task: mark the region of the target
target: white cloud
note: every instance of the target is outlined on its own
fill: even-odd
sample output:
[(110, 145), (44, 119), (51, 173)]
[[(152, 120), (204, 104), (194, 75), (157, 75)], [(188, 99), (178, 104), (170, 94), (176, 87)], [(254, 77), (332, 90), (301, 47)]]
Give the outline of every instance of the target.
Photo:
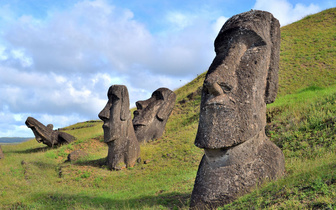
[[(155, 33), (150, 32), (145, 24), (138, 21), (137, 14), (130, 10), (111, 5), (109, 0), (82, 0), (71, 6), (46, 11), (44, 19), (39, 19), (42, 15), (27, 14), (19, 16), (11, 6), (0, 6), (0, 136), (6, 135), (13, 135), (17, 132), (26, 133), (30, 130), (24, 128), (24, 120), (30, 115), (45, 124), (52, 123), (57, 127), (66, 126), (81, 121), (95, 119), (107, 100), (106, 92), (111, 84), (122, 84), (128, 87), (132, 108), (136, 100), (143, 100), (148, 98), (155, 89), (162, 87), (167, 87), (173, 90), (183, 85), (201, 73), (207, 70), (214, 56), (213, 42), (221, 27), (227, 19), (209, 6), (186, 11), (175, 8), (161, 9), (161, 16), (163, 20), (157, 20), (161, 25), (155, 29)], [(315, 11), (315, 5), (306, 6), (299, 4), (292, 6), (285, 1), (268, 0), (270, 1), (258, 0), (255, 5), (256, 9), (280, 11), (281, 20), (290, 21), (284, 18)]]
[(8, 58), (8, 57), (5, 51), (7, 49), (5, 47), (1, 46), (0, 47), (0, 60), (7, 60)]
[[(109, 86), (113, 84), (122, 84), (128, 87), (132, 108), (135, 101), (147, 99), (153, 91), (160, 87), (177, 88), (207, 69), (213, 57), (213, 41), (214, 37), (212, 25), (213, 20), (207, 16), (196, 16), (192, 14), (175, 13), (167, 12), (168, 22), (178, 30), (170, 30), (154, 35), (141, 23), (134, 19), (134, 15), (130, 10), (115, 7), (104, 0), (89, 1), (85, 0), (66, 10), (55, 10), (47, 12), (48, 18), (41, 20), (31, 15), (26, 15), (16, 18), (12, 14), (8, 20), (0, 35), (0, 62), (0, 113), (12, 114), (16, 116), (12, 121), (12, 131), (19, 129), (23, 122), (26, 117), (31, 116), (46, 124), (52, 123), (56, 126), (64, 126), (81, 121), (95, 119), (107, 100), (106, 94)], [(11, 14), (10, 7), (6, 7), (1, 13)], [(6, 124), (6, 120), (2, 117), (0, 124)], [(4, 106), (8, 107), (7, 111), (3, 110)]]
[(18, 60), (22, 67), (24, 68), (32, 66), (33, 63), (32, 58), (25, 54), (24, 50), (20, 49), (14, 49), (10, 51), (12, 58), (15, 58), (13, 59)]
[(191, 25), (192, 25), (195, 18), (195, 16), (191, 15), (184, 14), (180, 12), (174, 11), (172, 11), (168, 13), (166, 17), (167, 20), (170, 25), (170, 30), (178, 31), (182, 30)]
[(303, 4), (300, 3), (293, 5), (286, 0), (257, 0), (253, 8), (255, 9), (268, 11), (272, 13), (280, 22), (281, 26), (283, 26), (298, 20), (302, 18), (307, 15), (313, 14), (318, 12), (322, 10), (321, 9), (318, 5), (312, 3), (307, 6)]

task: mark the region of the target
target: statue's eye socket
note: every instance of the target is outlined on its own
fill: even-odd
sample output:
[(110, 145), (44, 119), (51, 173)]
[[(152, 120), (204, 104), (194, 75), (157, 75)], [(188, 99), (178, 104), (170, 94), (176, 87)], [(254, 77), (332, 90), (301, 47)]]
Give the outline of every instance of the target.
[(120, 99), (119, 97), (114, 94), (113, 93), (111, 99), (112, 97), (112, 101), (116, 101)]
[(154, 96), (156, 100), (164, 100), (164, 98), (161, 92), (160, 91), (156, 91), (151, 95)]
[(143, 107), (141, 103), (137, 102), (136, 103), (137, 110), (138, 109), (140, 110), (143, 109)]
[(225, 93), (227, 93), (231, 91), (232, 90), (232, 86), (228, 84), (224, 83), (219, 83), (220, 86)]

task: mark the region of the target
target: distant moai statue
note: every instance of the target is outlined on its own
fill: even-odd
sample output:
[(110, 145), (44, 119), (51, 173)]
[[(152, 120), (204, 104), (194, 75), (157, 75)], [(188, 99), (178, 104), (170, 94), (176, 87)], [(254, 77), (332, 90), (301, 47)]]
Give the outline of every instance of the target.
[(119, 170), (123, 168), (129, 167), (133, 167), (140, 156), (140, 147), (137, 139), (135, 135), (131, 117), (131, 113), (129, 109), (129, 96), (128, 91), (126, 86), (122, 85), (112, 85), (109, 89), (107, 94), (108, 98), (108, 102), (102, 111), (98, 115), (100, 119), (104, 122), (103, 126), (104, 134), (104, 142), (107, 143), (108, 147), (107, 166), (112, 170)]
[(151, 97), (149, 99), (141, 101), (137, 101), (136, 104), (137, 110), (134, 111), (134, 117), (132, 122), (135, 130), (135, 133), (139, 142), (141, 143), (146, 141), (147, 142), (161, 137), (163, 133), (168, 119), (174, 107), (176, 98), (176, 94), (172, 91), (167, 88), (159, 88), (153, 92)]
[(4, 154), (0, 145), (0, 159), (4, 159)]
[(207, 73), (203, 84), (198, 132), (195, 141), (196, 146), (204, 149), (205, 153), (200, 163), (192, 193), (190, 207), (192, 209), (211, 209), (231, 202), (241, 195), (248, 192), (252, 187), (266, 179), (274, 179), (283, 175), (284, 171), (284, 156), (281, 150), (265, 136), (266, 114), (266, 104), (274, 102), (277, 92), (280, 43), (280, 25), (278, 20), (269, 12), (253, 10), (232, 17), (224, 24), (215, 41), (215, 49), (216, 55)]
[(48, 124), (47, 126), (44, 125), (33, 117), (28, 117), (25, 123), (33, 132), (37, 141), (37, 142), (45, 144), (51, 147), (55, 145), (66, 144), (71, 142), (77, 139), (73, 136), (67, 133), (58, 131), (59, 130), (53, 130), (53, 126), (52, 124)]

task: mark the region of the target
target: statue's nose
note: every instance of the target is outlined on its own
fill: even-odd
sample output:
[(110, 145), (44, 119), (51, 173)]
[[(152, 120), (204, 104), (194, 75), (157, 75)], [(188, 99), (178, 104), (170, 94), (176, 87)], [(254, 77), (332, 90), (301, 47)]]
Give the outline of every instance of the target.
[(143, 110), (144, 109), (152, 102), (153, 98), (149, 98), (151, 99), (141, 101), (137, 101), (136, 104), (137, 109), (139, 110)]
[(204, 82), (204, 86), (208, 91), (211, 94), (215, 96), (218, 96), (224, 94), (224, 93), (220, 85), (215, 81), (213, 81), (205, 80)]
[(99, 118), (104, 121), (109, 119), (110, 115), (110, 109), (109, 104), (106, 104), (106, 106), (104, 108), (98, 115)]

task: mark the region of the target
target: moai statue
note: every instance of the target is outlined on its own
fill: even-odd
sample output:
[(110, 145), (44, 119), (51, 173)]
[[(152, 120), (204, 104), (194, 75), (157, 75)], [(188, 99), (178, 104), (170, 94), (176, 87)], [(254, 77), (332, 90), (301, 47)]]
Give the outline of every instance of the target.
[(143, 101), (137, 101), (136, 104), (137, 109), (134, 113), (133, 124), (136, 136), (139, 142), (141, 143), (146, 141), (147, 142), (161, 137), (164, 131), (166, 123), (172, 111), (175, 104), (176, 94), (172, 91), (167, 88), (159, 88), (153, 92), (151, 98)]
[(215, 49), (216, 55), (207, 73), (203, 86), (201, 102), (199, 126), (195, 142), (196, 146), (204, 149), (205, 153), (199, 166), (191, 198), (190, 209), (211, 209), (231, 202), (241, 195), (248, 192), (252, 187), (266, 179), (274, 179), (283, 175), (284, 171), (284, 156), (281, 150), (265, 136), (266, 114), (266, 104), (272, 103), (276, 99), (278, 80), (278, 73), (280, 42), (280, 27), (279, 22), (271, 13), (253, 10), (249, 12), (235, 15), (226, 22), (220, 31), (215, 41)]
[(129, 167), (133, 167), (140, 156), (140, 147), (134, 132), (134, 129), (132, 124), (131, 113), (129, 109), (129, 95), (126, 86), (120, 85), (114, 85), (109, 88), (108, 93), (108, 101), (106, 105), (103, 110), (98, 114), (99, 118), (104, 122), (103, 126), (104, 134), (104, 142), (107, 143), (108, 147), (107, 166), (112, 170), (119, 170), (123, 168)]
[(24, 124), (26, 124), (28, 128), (32, 129), (33, 132), (37, 141), (37, 142), (45, 144), (51, 147), (55, 145), (66, 144), (71, 142), (77, 139), (73, 136), (67, 133), (58, 131), (57, 130), (53, 130), (53, 126), (52, 124), (48, 124), (47, 126), (44, 125), (33, 117), (28, 117)]
[(0, 159), (4, 159), (4, 154), (0, 145)]

